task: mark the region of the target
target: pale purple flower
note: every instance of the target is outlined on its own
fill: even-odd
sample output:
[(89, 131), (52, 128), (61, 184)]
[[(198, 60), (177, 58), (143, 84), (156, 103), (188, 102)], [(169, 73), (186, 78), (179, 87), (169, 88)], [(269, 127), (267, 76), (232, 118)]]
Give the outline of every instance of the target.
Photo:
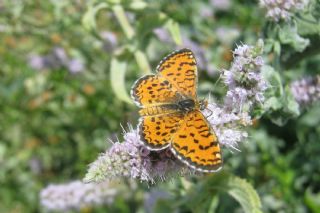
[(80, 181), (73, 181), (73, 182), (62, 184), (52, 184), (43, 189), (40, 193), (40, 201), (42, 206), (46, 209), (53, 211), (68, 211), (74, 209), (80, 210), (82, 208), (99, 205), (106, 204), (111, 204), (114, 200), (115, 197), (119, 192), (120, 187), (116, 188), (111, 184), (107, 182), (85, 184)]
[[(0, 32), (6, 32), (8, 28), (8, 26), (1, 24), (0, 25)], [(1, 6), (0, 4), (0, 8), (1, 10)]]
[(52, 55), (53, 53), (53, 57), (55, 57), (59, 63), (59, 64), (64, 65), (66, 65), (67, 64), (69, 59), (66, 53), (64, 48), (60, 47), (55, 47), (52, 52), (53, 52)]
[(293, 16), (295, 12), (303, 10), (309, 3), (309, 0), (260, 0), (260, 5), (261, 7), (266, 9), (268, 11), (267, 12), (266, 16), (272, 20), (277, 22), (281, 20), (287, 21)]
[(233, 52), (234, 56), (234, 60), (229, 70), (224, 70), (222, 76), (224, 82), (228, 87), (228, 89), (225, 100), (225, 107), (232, 109), (238, 112), (242, 112), (242, 110), (249, 111), (252, 106), (256, 104), (262, 104), (264, 100), (263, 92), (267, 89), (268, 85), (262, 76), (260, 70), (264, 63), (261, 55), (263, 46), (262, 41), (259, 41), (256, 46), (242, 45), (237, 47)]
[(169, 32), (165, 29), (161, 27), (154, 29), (153, 32), (158, 38), (161, 42), (168, 43), (172, 43), (173, 41), (171, 37)]
[(211, 7), (203, 6), (202, 5), (200, 9), (199, 13), (200, 11), (200, 16), (207, 19), (207, 18), (211, 18), (213, 15), (213, 11)]
[(64, 48), (60, 47), (54, 47), (51, 52), (47, 54), (42, 56), (33, 54), (29, 56), (29, 62), (30, 66), (36, 70), (53, 69), (66, 68), (70, 71), (69, 72), (74, 74), (83, 71), (85, 68), (84, 62), (81, 60), (77, 58), (69, 58)]
[(124, 132), (124, 142), (115, 142), (109, 150), (99, 156), (97, 160), (90, 165), (87, 173), (84, 179), (85, 182), (98, 182), (107, 179), (113, 179), (121, 177), (125, 177), (153, 183), (157, 179), (163, 180), (173, 174), (171, 173), (178, 173), (185, 172), (183, 169), (184, 166), (175, 158), (169, 149), (158, 151), (150, 151), (141, 143), (138, 131), (131, 128), (129, 132)]
[(116, 37), (115, 33), (108, 31), (104, 31), (100, 33), (100, 35), (103, 40), (103, 50), (107, 52), (112, 52), (116, 47), (118, 43), (117, 37)]
[[(206, 52), (205, 51), (198, 42), (192, 40), (188, 37), (183, 34), (182, 35), (182, 44), (180, 45), (176, 45), (176, 49), (188, 48), (193, 51), (197, 60), (197, 65), (200, 71), (201, 70), (206, 70), (210, 75), (214, 75), (217, 71), (213, 65), (209, 63), (209, 62), (206, 56)], [(162, 28), (157, 28), (153, 30), (154, 33), (158, 38), (161, 42), (168, 43), (174, 45), (173, 39), (172, 39), (170, 34), (166, 29)]]
[(316, 76), (309, 76), (299, 80), (293, 82), (290, 87), (293, 95), (296, 101), (302, 106), (306, 106), (320, 100), (320, 76), (318, 75)]
[(35, 157), (32, 157), (29, 161), (29, 165), (30, 169), (33, 173), (39, 175), (37, 174), (41, 174), (43, 168), (42, 163), (39, 158)]
[(153, 213), (155, 209), (154, 209), (156, 205), (157, 202), (162, 199), (169, 199), (172, 197), (167, 191), (163, 191), (158, 189), (152, 189), (151, 191), (145, 194), (144, 201), (144, 208), (146, 213)]
[(44, 68), (45, 66), (44, 58), (43, 56), (35, 55), (31, 55), (29, 58), (29, 64), (32, 68), (36, 70), (40, 70)]
[(214, 9), (219, 10), (225, 11), (229, 9), (231, 6), (231, 1), (229, 0), (210, 0), (210, 2)]
[(208, 67), (208, 61), (206, 57), (205, 51), (204, 50), (200, 45), (200, 44), (194, 41), (183, 35), (182, 36), (182, 45), (178, 46), (177, 49), (186, 48), (188, 48), (192, 50), (196, 57), (197, 63), (198, 68), (201, 70), (206, 70)]
[(239, 29), (235, 28), (227, 27), (218, 27), (215, 32), (216, 36), (218, 40), (219, 41), (223, 44), (227, 45), (231, 45), (234, 41), (236, 39), (240, 36), (240, 32)]
[(251, 118), (248, 113), (235, 114), (235, 113), (229, 110), (224, 107), (220, 107), (214, 103), (209, 103), (207, 107), (203, 112), (207, 118), (207, 119), (214, 130), (217, 136), (218, 140), (221, 145), (231, 149), (231, 150), (235, 150), (239, 151), (238, 147), (238, 143), (242, 142), (248, 137), (248, 133), (241, 128), (242, 126), (251, 125)]
[(70, 73), (75, 74), (83, 71), (84, 69), (84, 64), (82, 60), (75, 58), (74, 58), (70, 60), (67, 65), (68, 69)]

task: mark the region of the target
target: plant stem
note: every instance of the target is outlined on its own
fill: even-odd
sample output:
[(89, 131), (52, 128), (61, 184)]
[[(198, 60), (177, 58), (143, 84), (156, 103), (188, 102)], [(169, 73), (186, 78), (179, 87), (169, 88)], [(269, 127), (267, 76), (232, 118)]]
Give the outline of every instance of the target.
[[(129, 41), (133, 39), (135, 35), (135, 32), (133, 28), (130, 24), (127, 18), (124, 10), (122, 6), (118, 4), (112, 7), (112, 9), (114, 13), (120, 24), (120, 25), (126, 36)], [(140, 68), (143, 74), (150, 74), (151, 72), (151, 70), (150, 65), (144, 52), (138, 48), (134, 50), (133, 53), (138, 65)]]

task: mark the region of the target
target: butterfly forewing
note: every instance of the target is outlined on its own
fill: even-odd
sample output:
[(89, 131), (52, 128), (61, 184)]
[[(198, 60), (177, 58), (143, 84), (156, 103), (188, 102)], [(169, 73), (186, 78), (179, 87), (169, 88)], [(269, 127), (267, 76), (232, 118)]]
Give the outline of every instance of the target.
[(191, 50), (187, 49), (182, 49), (171, 54), (164, 58), (160, 63), (157, 68), (159, 74), (165, 78), (182, 94), (189, 97), (196, 99), (197, 97), (196, 91), (197, 83), (197, 70), (196, 61), (194, 56)]
[(146, 75), (137, 80), (133, 86), (131, 90), (131, 95), (137, 105), (141, 107), (145, 107), (164, 104), (173, 103), (175, 102), (176, 98), (179, 94), (176, 88), (172, 86), (172, 84), (167, 80), (163, 77), (156, 75)]

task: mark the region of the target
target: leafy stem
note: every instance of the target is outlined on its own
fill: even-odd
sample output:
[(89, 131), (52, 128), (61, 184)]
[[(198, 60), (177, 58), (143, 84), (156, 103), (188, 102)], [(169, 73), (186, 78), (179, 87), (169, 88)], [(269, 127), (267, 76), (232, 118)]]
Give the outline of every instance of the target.
[[(132, 40), (134, 38), (135, 34), (134, 28), (131, 26), (128, 20), (124, 10), (122, 6), (118, 4), (112, 6), (112, 10), (114, 13), (116, 17), (119, 22), (121, 27), (125, 34), (128, 40)], [(144, 52), (138, 48), (137, 48), (133, 50), (133, 52), (135, 59), (143, 74), (147, 74), (151, 73), (151, 70), (150, 65)]]

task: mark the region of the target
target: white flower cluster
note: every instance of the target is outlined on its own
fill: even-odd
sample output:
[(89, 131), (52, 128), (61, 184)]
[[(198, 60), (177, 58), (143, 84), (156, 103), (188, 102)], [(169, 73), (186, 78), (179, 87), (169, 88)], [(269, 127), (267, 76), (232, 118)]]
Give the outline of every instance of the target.
[(41, 205), (45, 208), (49, 210), (61, 211), (65, 211), (73, 209), (80, 209), (92, 206), (112, 203), (115, 197), (119, 192), (117, 188), (111, 186), (110, 183), (105, 182), (85, 184), (80, 181), (74, 181), (69, 183), (63, 184), (52, 184), (43, 189), (40, 194), (40, 199)]
[(150, 151), (144, 146), (142, 144), (137, 130), (130, 127), (128, 132), (124, 132), (124, 141), (115, 143), (104, 153), (99, 156), (97, 160), (90, 165), (87, 173), (84, 179), (85, 182), (97, 182), (115, 179), (121, 177), (126, 177), (154, 183), (156, 179), (164, 180), (167, 177), (177, 174), (184, 174), (190, 172), (184, 165), (180, 164), (176, 158), (173, 155), (170, 150)]
[(309, 1), (310, 0), (260, 0), (260, 5), (261, 7), (266, 9), (268, 11), (267, 12), (266, 16), (274, 21), (278, 22), (278, 21), (282, 20), (287, 21), (291, 18), (296, 11), (298, 11), (302, 10), (308, 5)]
[(312, 77), (311, 75), (300, 80), (294, 81), (291, 85), (291, 90), (293, 95), (295, 99), (300, 105), (301, 106), (306, 106), (320, 100), (320, 75)]
[(207, 107), (203, 113), (206, 115), (207, 119), (215, 132), (219, 140), (219, 143), (224, 146), (231, 149), (231, 150), (235, 150), (240, 151), (238, 148), (238, 143), (244, 141), (248, 137), (248, 133), (240, 128), (238, 127), (244, 124), (244, 126), (252, 124), (251, 118), (248, 114), (244, 112), (238, 115), (232, 112), (229, 112), (213, 103), (209, 103)]
[[(261, 75), (260, 70), (264, 63), (264, 62), (261, 56), (263, 47), (263, 43), (260, 39), (256, 45), (257, 46), (242, 45), (238, 47), (234, 50), (234, 60), (232, 65), (229, 70), (224, 70), (223, 75), (224, 82), (228, 87), (228, 89), (225, 101), (225, 107), (231, 109), (236, 112), (240, 113), (243, 111), (250, 111), (250, 108), (257, 103), (261, 104), (264, 100), (263, 92), (267, 89), (268, 85)], [(244, 109), (245, 106), (248, 109)]]

